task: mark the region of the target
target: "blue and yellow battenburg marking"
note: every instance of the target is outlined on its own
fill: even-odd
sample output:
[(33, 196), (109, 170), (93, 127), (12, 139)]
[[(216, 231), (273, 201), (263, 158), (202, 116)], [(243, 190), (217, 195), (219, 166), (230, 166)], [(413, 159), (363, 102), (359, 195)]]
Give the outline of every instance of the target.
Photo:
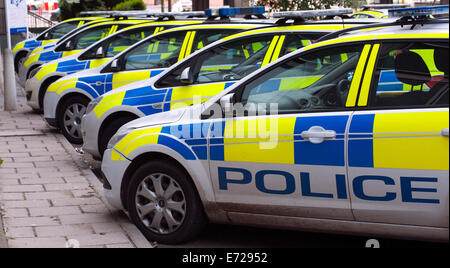
[[(210, 145), (209, 160), (218, 161), (249, 162), (291, 164), (345, 166), (344, 152), (345, 148), (345, 130), (349, 116), (344, 115), (329, 116), (297, 117), (221, 121), (171, 126), (133, 131), (124, 138), (114, 147), (126, 157), (137, 148), (146, 144), (163, 144), (177, 152), (187, 160), (208, 160), (208, 141)], [(303, 139), (300, 133), (317, 124), (321, 124), (327, 129), (335, 130), (337, 135), (335, 140), (327, 140), (320, 144), (313, 144)], [(252, 133), (261, 133), (261, 124), (268, 135), (256, 135)], [(243, 150), (247, 153), (242, 154)]]
[[(94, 112), (97, 116), (99, 118), (110, 109), (118, 105), (134, 106), (143, 113), (147, 115), (158, 113), (188, 106), (197, 101), (199, 102), (203, 102), (222, 91), (233, 84), (235, 82), (230, 82), (226, 83), (221, 83), (210, 85), (195, 85), (186, 87), (162, 89), (155, 89), (150, 86), (142, 87), (117, 93), (112, 95), (104, 96), (100, 103), (94, 108)], [(152, 77), (163, 70), (152, 70)], [(132, 73), (127, 75), (133, 75), (133, 80), (135, 77)], [(109, 83), (105, 83), (108, 88)]]
[(90, 76), (75, 78), (74, 79), (58, 81), (52, 84), (47, 90), (49, 92), (56, 92), (59, 96), (65, 91), (72, 88), (76, 88), (80, 89), (84, 91), (93, 98), (95, 98), (103, 94), (121, 86), (138, 81), (138, 80), (145, 79), (155, 76), (164, 70), (152, 70), (150, 71), (135, 72), (131, 73), (105, 74)]
[[(25, 41), (22, 42), (17, 44), (13, 49), (14, 54), (15, 53), (21, 49), (23, 48), (28, 50), (31, 51), (32, 51), (37, 48), (45, 45), (51, 43), (55, 42), (59, 39), (55, 39), (53, 40), (49, 40), (39, 41), (35, 40)], [(55, 45), (50, 45), (46, 47), (51, 47)]]
[(449, 127), (449, 111), (422, 112), (418, 112), (400, 113), (376, 113), (356, 115), (352, 118), (349, 135), (349, 143), (348, 158), (350, 167), (384, 168), (407, 169), (440, 170), (449, 170), (449, 157), (448, 150), (449, 142), (448, 138), (441, 136), (441, 130)]

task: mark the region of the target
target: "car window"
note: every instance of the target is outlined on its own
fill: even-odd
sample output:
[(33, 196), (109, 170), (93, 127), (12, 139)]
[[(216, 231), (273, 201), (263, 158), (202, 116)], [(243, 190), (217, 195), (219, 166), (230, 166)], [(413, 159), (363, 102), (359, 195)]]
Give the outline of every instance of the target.
[(194, 83), (205, 83), (226, 81), (233, 80), (238, 80), (250, 73), (256, 70), (260, 67), (265, 56), (273, 39), (273, 36), (258, 37), (260, 38), (243, 39), (222, 45), (215, 48), (202, 55), (196, 62), (196, 66), (194, 72)]
[(112, 57), (116, 55), (130, 46), (147, 37), (154, 33), (156, 27), (150, 27), (152, 28), (140, 29), (133, 31), (128, 31), (124, 33), (117, 35), (106, 44), (105, 52), (107, 57)]
[(110, 34), (111, 28), (115, 25), (103, 25), (105, 26), (94, 27), (96, 28), (89, 29), (79, 34), (74, 38), (68, 42), (72, 42), (71, 45), (71, 49), (75, 50), (79, 50), (84, 49), (101, 39), (102, 39)]
[(71, 21), (73, 22), (68, 22), (59, 24), (54, 27), (45, 34), (39, 38), (37, 39), (40, 40), (44, 40), (59, 39), (77, 27), (79, 21)]
[(207, 45), (218, 40), (235, 33), (239, 31), (238, 29), (214, 29), (214, 31), (212, 31), (208, 29), (209, 30), (198, 30), (196, 33), (192, 47), (192, 51), (197, 51), (195, 50), (201, 49)]
[(402, 107), (422, 105), (432, 105), (433, 103), (448, 104), (448, 98), (440, 97), (448, 93), (448, 43), (408, 43), (390, 43), (383, 45), (374, 74), (376, 83), (372, 84), (371, 106), (380, 107)]
[(276, 104), (280, 113), (299, 112), (317, 110), (332, 110), (344, 108), (353, 75), (356, 68), (363, 46), (361, 45), (354, 46), (340, 47), (327, 49), (302, 55), (283, 63), (260, 76), (245, 86), (242, 93), (241, 102), (244, 105), (254, 105), (265, 105)]
[(157, 68), (168, 67), (177, 62), (178, 60), (178, 56), (180, 52), (186, 35), (185, 31), (155, 37), (148, 40), (134, 48), (125, 55), (123, 65), (125, 70), (133, 70)]

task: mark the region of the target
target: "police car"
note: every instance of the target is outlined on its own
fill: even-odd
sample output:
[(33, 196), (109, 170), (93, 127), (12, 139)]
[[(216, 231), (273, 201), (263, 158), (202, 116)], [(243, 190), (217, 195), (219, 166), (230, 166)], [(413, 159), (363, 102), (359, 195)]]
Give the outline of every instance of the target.
[[(27, 58), (22, 65), (19, 65), (19, 82), (23, 87), (26, 81), (31, 75), (33, 70), (37, 68), (41, 65), (50, 61), (75, 54), (80, 52), (94, 43), (118, 31), (135, 24), (149, 22), (149, 20), (145, 18), (140, 18), (142, 19), (123, 17), (122, 17), (109, 21), (102, 21), (91, 25), (79, 31), (75, 31), (71, 36), (65, 38), (55, 46), (53, 46), (46, 48), (35, 49)], [(39, 107), (32, 107), (37, 109)]]
[(82, 26), (88, 22), (91, 22), (97, 20), (106, 19), (101, 17), (86, 17), (82, 18), (75, 18), (66, 20), (48, 29), (37, 36), (37, 37), (20, 42), (13, 48), (15, 68), (16, 73), (18, 73), (18, 68), (20, 64), (23, 64), (23, 60), (27, 57), (29, 53), (38, 47), (47, 45), (55, 42), (59, 39), (73, 30)]
[[(275, 25), (261, 29), (256, 29), (236, 34), (225, 38), (205, 48), (173, 66), (155, 79), (141, 81), (109, 92), (95, 99), (88, 108), (82, 123), (83, 149), (97, 158), (101, 157), (111, 137), (121, 125), (136, 118), (190, 105), (197, 100), (203, 102), (222, 91), (247, 75), (284, 55), (309, 44), (320, 37), (334, 31), (357, 26), (353, 21), (343, 24), (334, 20), (310, 22), (303, 21), (305, 17), (313, 17), (332, 14), (341, 16), (352, 12), (352, 10), (337, 10), (305, 11), (276, 13), (273, 15), (282, 21)], [(62, 111), (53, 108), (51, 115), (62, 115)], [(297, 23), (286, 23), (287, 18), (294, 18)], [(345, 61), (346, 55), (343, 54), (341, 60)], [(315, 77), (311, 77), (310, 82), (314, 82)], [(282, 87), (287, 86), (284, 82)]]
[[(144, 40), (120, 54), (102, 66), (67, 76), (53, 83), (46, 91), (44, 101), (44, 116), (49, 124), (60, 128), (67, 139), (73, 143), (82, 143), (80, 124), (81, 118), (89, 102), (104, 93), (133, 82), (142, 80), (159, 74), (166, 68), (190, 55), (190, 53), (205, 46), (214, 41), (237, 32), (270, 25), (269, 21), (265, 23), (257, 21), (243, 21), (239, 22), (209, 21), (193, 26), (183, 26), (161, 32)], [(78, 110), (72, 121), (70, 118), (76, 106)], [(30, 80), (28, 84), (34, 83), (39, 78), (35, 77)]]
[(356, 12), (349, 17), (356, 18), (388, 18), (388, 11), (389, 9), (398, 8), (404, 8), (410, 6), (407, 4), (373, 4), (369, 5), (363, 5), (360, 7), (364, 8), (360, 11)]
[[(164, 20), (134, 25), (117, 32), (93, 44), (87, 48), (75, 54), (45, 63), (31, 71), (28, 79), (25, 85), (26, 92), (29, 92), (28, 96), (27, 104), (36, 109), (42, 109), (43, 105), (44, 96), (48, 86), (60, 78), (67, 75), (83, 70), (98, 67), (110, 60), (110, 59), (130, 46), (147, 37), (167, 29), (179, 26), (201, 23), (201, 20)], [(168, 15), (161, 15), (161, 19), (166, 16)]]
[[(127, 210), (131, 219), (148, 239), (166, 243), (179, 243), (192, 238), (201, 232), (206, 221), (300, 230), (439, 241), (448, 241), (449, 163), (449, 64), (448, 60), (449, 32), (448, 19), (428, 19), (424, 14), (448, 13), (448, 5), (431, 8), (416, 8), (390, 12), (391, 16), (402, 16), (400, 20), (382, 28), (349, 32), (334, 39), (325, 39), (283, 57), (248, 76), (205, 103), (142, 118), (126, 124), (113, 136), (103, 157), (101, 178), (107, 199), (114, 207)], [(380, 87), (381, 72), (392, 70), (399, 82), (406, 86), (400, 90), (387, 91)], [(417, 51), (431, 51), (432, 58), (424, 58)], [(348, 57), (345, 61), (340, 60), (343, 53)], [(310, 84), (310, 77), (320, 77)]]

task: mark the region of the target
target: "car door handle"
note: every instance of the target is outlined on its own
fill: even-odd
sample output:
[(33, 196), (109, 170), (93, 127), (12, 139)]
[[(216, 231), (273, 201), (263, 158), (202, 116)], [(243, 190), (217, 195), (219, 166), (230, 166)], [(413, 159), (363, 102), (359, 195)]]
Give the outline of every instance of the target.
[(311, 142), (312, 143), (317, 144), (322, 142), (327, 139), (332, 139), (336, 137), (336, 132), (333, 130), (326, 130), (322, 127), (318, 126), (312, 126), (309, 130), (301, 132), (301, 137)]
[(446, 128), (441, 130), (441, 135), (445, 137), (449, 137), (449, 128)]

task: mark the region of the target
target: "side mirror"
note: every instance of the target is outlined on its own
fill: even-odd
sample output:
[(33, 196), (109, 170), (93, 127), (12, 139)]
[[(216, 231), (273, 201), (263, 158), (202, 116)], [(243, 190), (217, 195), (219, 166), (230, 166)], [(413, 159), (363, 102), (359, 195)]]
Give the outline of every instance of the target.
[(193, 76), (191, 71), (191, 67), (186, 67), (181, 74), (180, 79), (181, 82), (187, 84), (191, 84), (195, 81), (193, 81)]
[(71, 41), (68, 41), (65, 46), (65, 49), (70, 50), (72, 49), (72, 45)]
[(101, 45), (99, 48), (98, 46), (98, 48), (95, 55), (96, 58), (102, 58), (104, 57), (103, 48)]
[(112, 63), (111, 64), (111, 69), (113, 72), (117, 72), (120, 71), (119, 63), (119, 59), (114, 59)]
[(222, 110), (225, 114), (225, 115), (229, 114), (233, 112), (233, 107), (234, 95), (235, 95), (234, 93), (230, 93), (220, 98), (220, 105), (222, 109)]
[(48, 31), (46, 34), (45, 32), (44, 38), (45, 40), (49, 40), (50, 38), (49, 39), (50, 35)]

